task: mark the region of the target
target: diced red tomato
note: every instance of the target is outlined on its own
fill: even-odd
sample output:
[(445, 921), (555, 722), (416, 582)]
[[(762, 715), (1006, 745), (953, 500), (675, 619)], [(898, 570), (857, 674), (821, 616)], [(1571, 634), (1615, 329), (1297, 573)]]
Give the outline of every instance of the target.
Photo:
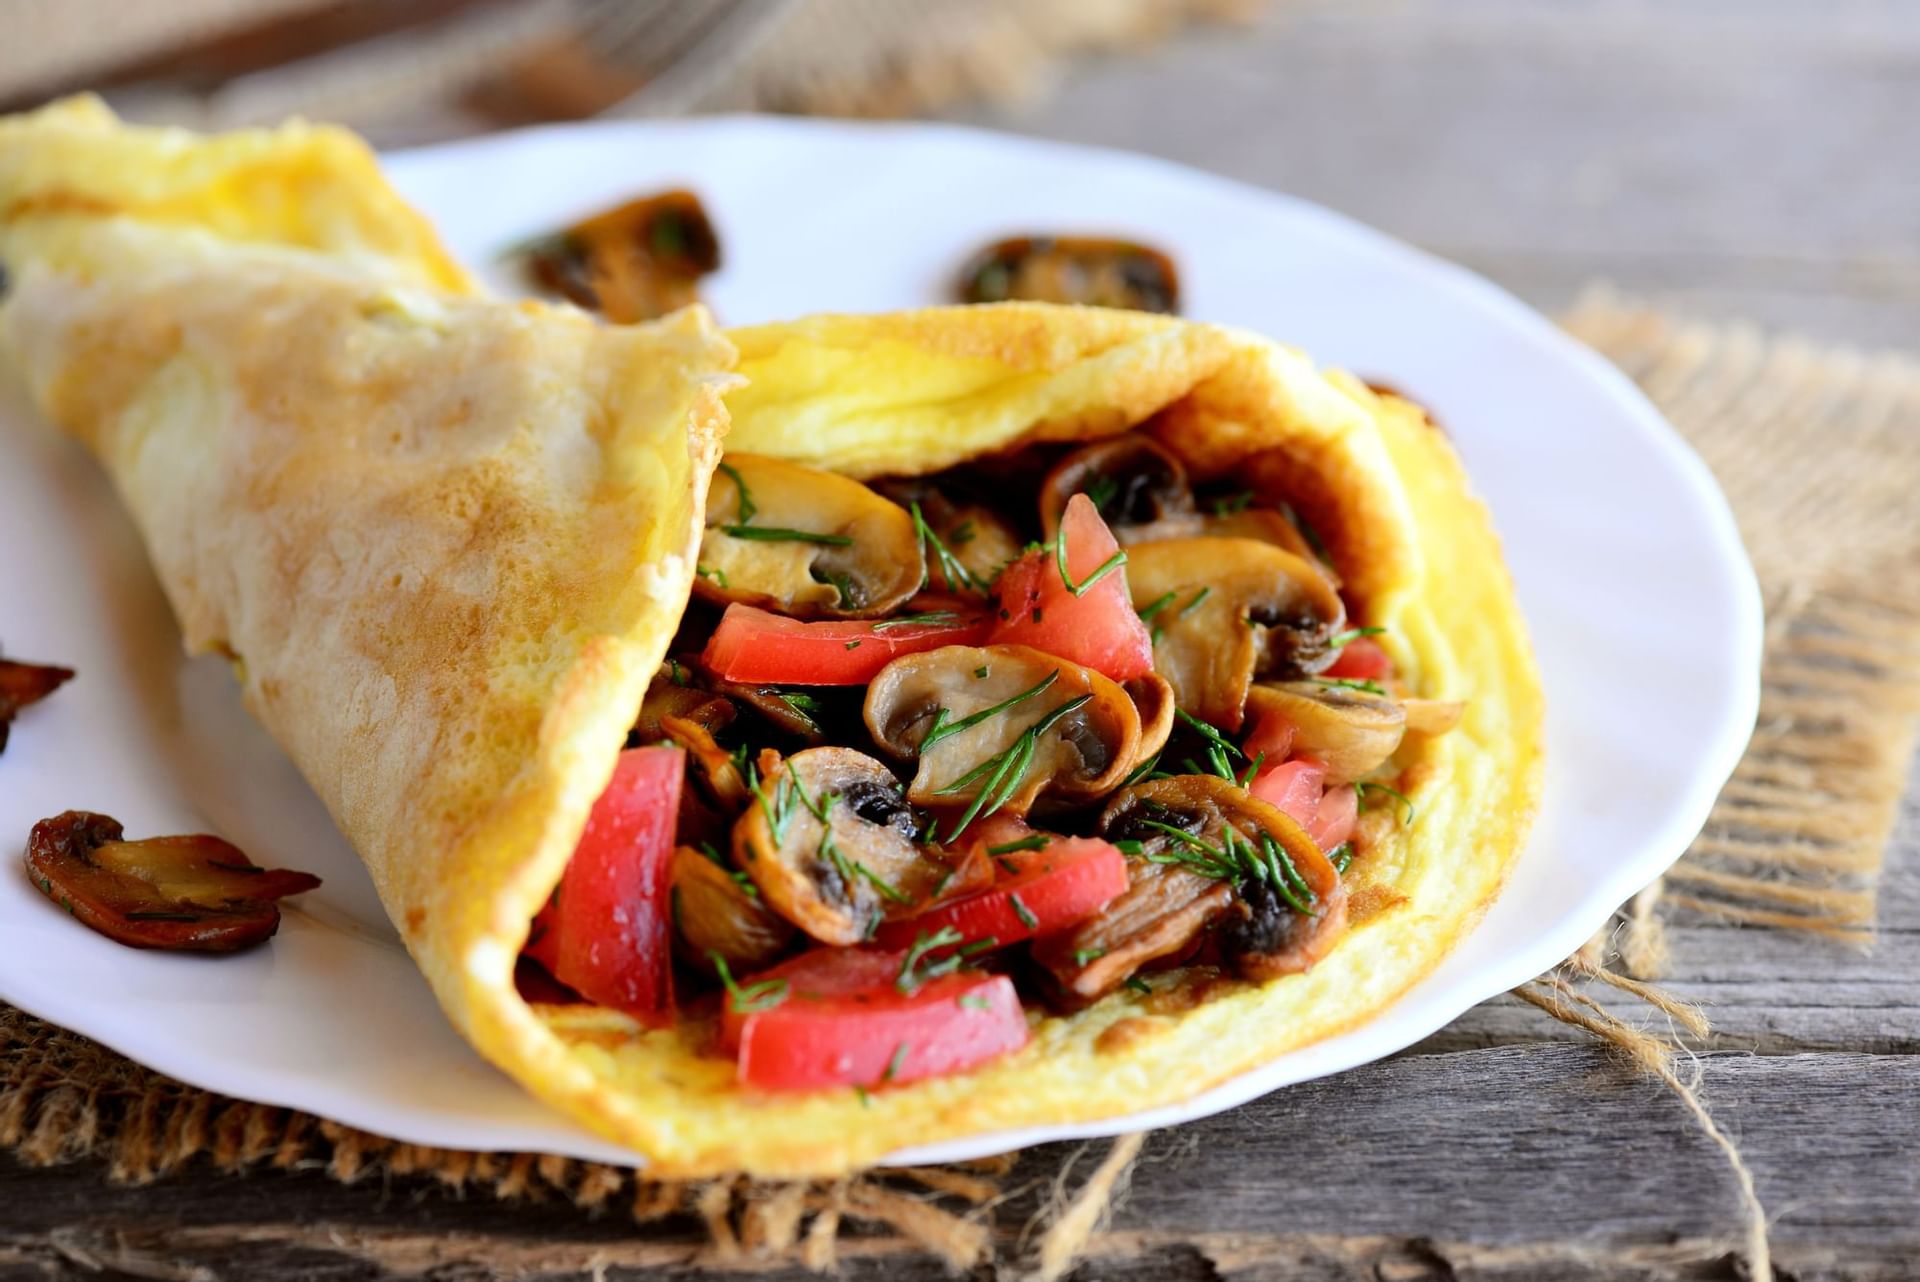
[(875, 937), (882, 948), (903, 948), (912, 945), (922, 931), (931, 936), (950, 926), (969, 942), (992, 939), (999, 948), (1068, 928), (1097, 912), (1127, 889), (1129, 882), (1124, 855), (1108, 841), (1092, 838), (1055, 837), (1040, 849), (1005, 853), (1003, 873), (992, 888), (943, 903), (916, 917), (887, 922)]
[[(740, 983), (742, 993), (754, 994), (746, 1013), (737, 1012), (730, 996), (723, 1019), (723, 1043), (737, 1052), (737, 1074), (744, 1084), (772, 1090), (884, 1085), (959, 1072), (1022, 1047), (1029, 1037), (1026, 1021), (1010, 978), (967, 971), (931, 979), (910, 994), (900, 992), (896, 982), (906, 954), (847, 949), (817, 949)], [(783, 980), (786, 987), (769, 991), (764, 984)]]
[(1369, 637), (1358, 637), (1344, 646), (1335, 660), (1322, 674), (1326, 678), (1381, 681), (1391, 677), (1393, 672), (1392, 662), (1385, 650)]
[(1324, 852), (1330, 853), (1349, 839), (1356, 824), (1358, 811), (1358, 791), (1350, 785), (1340, 785), (1325, 790), (1310, 821), (1305, 825), (1309, 834)]
[(1283, 717), (1269, 713), (1256, 717), (1244, 740), (1243, 749), (1247, 760), (1262, 759), (1263, 767), (1275, 766), (1287, 760), (1292, 748), (1297, 729)]
[(702, 655), (702, 662), (720, 678), (750, 684), (772, 683), (800, 685), (860, 685), (871, 681), (894, 657), (953, 645), (980, 645), (988, 635), (990, 620), (981, 614), (962, 615), (952, 620), (923, 623), (889, 623), (885, 621), (849, 621), (803, 622), (737, 603), (729, 605)]
[(1296, 759), (1261, 771), (1248, 787), (1252, 795), (1269, 802), (1300, 823), (1323, 851), (1330, 852), (1349, 838), (1357, 818), (1357, 792), (1350, 784), (1329, 788), (1324, 786), (1325, 767), (1320, 763), (1309, 759)]
[(1310, 824), (1317, 809), (1323, 792), (1325, 769), (1319, 762), (1304, 758), (1261, 769), (1249, 786), (1248, 791), (1254, 796), (1273, 805), (1305, 827)]
[[(1026, 553), (1006, 568), (994, 588), (998, 614), (987, 643), (1023, 644), (1094, 669), (1118, 682), (1150, 673), (1154, 664), (1149, 630), (1134, 610), (1122, 566), (1109, 572), (1077, 596), (1063, 580), (1056, 552), (1042, 549)], [(1068, 501), (1058, 535), (1065, 541), (1067, 568), (1075, 586), (1086, 584), (1119, 550), (1118, 543), (1086, 495), (1075, 495)]]
[(669, 876), (680, 790), (685, 772), (683, 751), (675, 747), (648, 747), (622, 752), (610, 783), (595, 804), (583, 834), (559, 886), (556, 900), (540, 912), (546, 929), (530, 941), (530, 951), (562, 983), (594, 1003), (618, 1009), (656, 1027), (673, 1018)]

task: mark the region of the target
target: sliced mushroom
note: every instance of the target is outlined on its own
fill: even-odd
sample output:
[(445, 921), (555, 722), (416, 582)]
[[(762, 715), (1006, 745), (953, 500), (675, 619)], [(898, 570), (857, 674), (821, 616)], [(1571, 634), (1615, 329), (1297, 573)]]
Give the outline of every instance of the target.
[(1292, 754), (1313, 759), (1325, 764), (1327, 785), (1349, 783), (1366, 775), (1386, 761), (1398, 748), (1409, 722), (1399, 702), (1349, 687), (1306, 681), (1254, 686), (1249, 690), (1246, 705), (1248, 715), (1256, 724), (1269, 718), (1293, 726)]
[(1201, 537), (1150, 542), (1130, 548), (1127, 574), (1135, 606), (1152, 626), (1156, 670), (1173, 686), (1179, 707), (1212, 724), (1233, 732), (1242, 724), (1247, 689), (1258, 675), (1292, 678), (1320, 671), (1337, 657), (1328, 642), (1345, 624), (1344, 603), (1328, 579), (1310, 562), (1279, 547), (1250, 539)]
[(666, 737), (687, 751), (693, 767), (691, 773), (709, 800), (728, 814), (746, 805), (749, 799), (747, 783), (733, 754), (720, 747), (711, 734), (703, 725), (686, 718), (667, 716), (662, 719), (661, 728)]
[(1465, 704), (1461, 702), (1411, 698), (1400, 701), (1406, 720), (1406, 727), (1409, 732), (1430, 735), (1446, 733), (1457, 726), (1463, 716)]
[(649, 685), (639, 714), (629, 735), (634, 746), (656, 742), (668, 736), (662, 725), (665, 718), (674, 717), (695, 723), (710, 733), (725, 729), (736, 717), (736, 708), (730, 700), (694, 683), (693, 669), (678, 660), (669, 660)]
[(1318, 569), (1338, 587), (1339, 579), (1330, 565), (1323, 561), (1299, 527), (1286, 515), (1271, 508), (1249, 507), (1238, 511), (1213, 513), (1206, 516), (1201, 533), (1213, 537), (1247, 538), (1270, 543), (1292, 553)]
[(859, 482), (830, 472), (755, 455), (728, 455), (710, 485), (695, 590), (709, 601), (755, 605), (801, 619), (878, 617), (890, 612), (917, 592), (925, 573), (921, 547), (910, 514)]
[(688, 964), (711, 972), (716, 953), (736, 975), (766, 966), (785, 950), (796, 934), (792, 924), (768, 907), (753, 880), (724, 862), (724, 855), (709, 856), (691, 846), (676, 847), (670, 869), (671, 901), (676, 932), (676, 949)]
[(274, 900), (318, 887), (320, 879), (302, 872), (261, 868), (229, 842), (204, 834), (124, 841), (122, 825), (108, 816), (72, 810), (36, 824), (30, 835), (25, 865), (34, 884), (83, 924), (119, 943), (138, 948), (202, 952), (233, 952), (262, 943), (276, 932), (281, 917)]
[(5, 751), (12, 720), (19, 710), (46, 697), (76, 674), (71, 669), (49, 665), (40, 665), (0, 659), (0, 753)]
[(1185, 952), (1212, 923), (1229, 911), (1233, 903), (1232, 885), (1179, 867), (1136, 858), (1128, 862), (1129, 888), (1095, 916), (1068, 931), (1036, 941), (1031, 952), (1035, 961), (1049, 973), (1072, 1005), (1091, 1002), (1118, 988), (1144, 964)]
[(820, 942), (837, 945), (859, 944), (887, 918), (913, 915), (953, 882), (956, 865), (947, 861), (942, 851), (919, 843), (917, 819), (893, 774), (878, 761), (850, 748), (824, 747), (804, 750), (781, 762), (775, 753), (763, 753), (758, 794), (733, 828), (733, 861), (754, 880), (769, 906)]
[(895, 659), (868, 688), (865, 721), (878, 744), (889, 753), (918, 763), (909, 795), (917, 805), (966, 807), (969, 814), (1024, 813), (1042, 792), (1064, 799), (1093, 798), (1115, 786), (1133, 766), (1141, 740), (1140, 713), (1125, 690), (1101, 674), (1023, 645), (980, 647), (951, 646)]
[(1176, 712), (1174, 692), (1170, 684), (1155, 672), (1125, 682), (1123, 687), (1134, 703), (1141, 725), (1140, 740), (1134, 754), (1133, 766), (1137, 766), (1164, 749), (1172, 730)]
[(656, 318), (698, 301), (698, 278), (717, 269), (719, 262), (718, 238), (697, 197), (691, 191), (677, 190), (632, 201), (587, 219), (561, 233), (537, 240), (524, 249), (528, 271), (537, 284), (619, 324)]
[(966, 594), (984, 592), (1002, 567), (1019, 555), (1024, 544), (1013, 526), (989, 506), (956, 500), (931, 483), (917, 478), (880, 482), (874, 487), (902, 508), (918, 507), (922, 518), (939, 543), (927, 560), (928, 586), (934, 592)]
[(1069, 499), (1076, 493), (1086, 493), (1121, 545), (1158, 538), (1198, 535), (1202, 528), (1184, 466), (1174, 455), (1144, 433), (1135, 432), (1094, 442), (1061, 457), (1044, 479), (1038, 500), (1044, 536), (1050, 539), (1055, 535)]
[[(1140, 842), (1141, 860), (1152, 866), (1168, 866), (1231, 888), (1220, 935), (1223, 956), (1244, 978), (1263, 979), (1305, 968), (1325, 953), (1345, 927), (1345, 889), (1330, 861), (1299, 824), (1270, 804), (1215, 776), (1191, 775), (1133, 785), (1114, 796), (1103, 813), (1100, 831), (1111, 840)], [(1092, 978), (1054, 968), (1055, 978), (1078, 995), (1121, 981), (1109, 969)], [(1191, 941), (1192, 935), (1176, 944), (1169, 933), (1135, 932), (1158, 948), (1153, 957), (1172, 955)], [(1138, 954), (1142, 946), (1117, 935), (1113, 938), (1123, 958)], [(1101, 946), (1091, 934), (1080, 950)], [(1181, 893), (1172, 897), (1181, 909), (1190, 901)], [(1079, 929), (1097, 930), (1101, 917)]]
[(1037, 236), (1008, 238), (987, 245), (968, 262), (960, 275), (959, 296), (966, 303), (989, 303), (1015, 299), (1121, 308), (1171, 314), (1178, 311), (1178, 276), (1172, 260), (1162, 252), (1138, 243), (1106, 238)]

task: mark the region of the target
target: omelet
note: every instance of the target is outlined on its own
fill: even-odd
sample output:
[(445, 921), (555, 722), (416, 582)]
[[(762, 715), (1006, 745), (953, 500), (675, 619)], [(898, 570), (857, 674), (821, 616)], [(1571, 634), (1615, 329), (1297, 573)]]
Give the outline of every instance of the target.
[[(451, 1020), (481, 1053), (541, 1098), (641, 1156), (657, 1174), (835, 1175), (904, 1147), (1016, 1127), (1110, 1119), (1189, 1098), (1289, 1051), (1367, 1022), (1429, 972), (1491, 903), (1524, 843), (1541, 784), (1542, 691), (1494, 530), (1446, 439), (1415, 407), (1251, 332), (1151, 315), (1023, 303), (805, 319), (720, 333), (697, 307), (650, 325), (604, 326), (571, 308), (488, 299), (382, 179), (367, 148), (342, 130), (303, 125), (210, 138), (120, 125), (97, 101), (81, 98), (0, 122), (0, 340), (45, 414), (99, 457), (138, 523), (189, 650), (227, 655), (250, 707), (302, 770), (369, 868), (388, 912)], [(1354, 865), (1350, 934), (1310, 971), (1259, 984), (1174, 974), (1146, 994), (1121, 990), (1074, 1014), (1031, 1014), (1027, 1046), (970, 1072), (874, 1091), (750, 1092), (696, 1022), (652, 1030), (608, 1008), (529, 1004), (513, 978), (531, 920), (559, 881), (689, 601), (710, 481), (724, 446), (864, 478), (920, 475), (1038, 442), (1088, 440), (1147, 429), (1193, 473), (1283, 494), (1312, 525), (1411, 693), (1466, 704), (1454, 733), (1408, 738), (1396, 764), (1416, 822), (1369, 815), (1365, 858)]]

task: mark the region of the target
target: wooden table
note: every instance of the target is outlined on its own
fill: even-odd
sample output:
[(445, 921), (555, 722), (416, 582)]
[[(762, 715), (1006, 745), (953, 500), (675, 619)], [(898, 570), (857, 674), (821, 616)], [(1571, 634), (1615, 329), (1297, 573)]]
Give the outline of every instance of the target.
[[(1260, 30), (1196, 32), (1150, 55), (1082, 66), (1050, 101), (1026, 112), (971, 111), (967, 118), (1053, 136), (1145, 149), (1321, 201), (1470, 265), (1549, 309), (1598, 276), (1707, 315), (1750, 318), (1832, 340), (1920, 349), (1920, 11), (1902, 0), (1627, 0), (1578, 5), (1537, 0), (1284, 0)], [(1739, 1204), (1729, 1167), (1671, 1094), (1512, 998), (1491, 1002), (1402, 1056), (1156, 1137), (1082, 1279), (1738, 1279)], [(1910, 798), (1883, 887), (1879, 942), (1869, 954), (1802, 936), (1682, 920), (1672, 928), (1674, 992), (1707, 1006), (1718, 1032), (1699, 1068), (1703, 1098), (1744, 1150), (1771, 1216), (1777, 1265), (1794, 1279), (1920, 1279), (1920, 805)], [(639, 1235), (620, 1217), (452, 1198), (424, 1184), (342, 1188), (317, 1172), (229, 1179), (202, 1170), (135, 1191), (108, 1185), (94, 1166), (28, 1172), (0, 1158), (0, 1278), (338, 1279), (627, 1278), (687, 1263), (699, 1248), (691, 1223)], [(933, 1279), (939, 1267), (851, 1244), (847, 1277)], [(1024, 1155), (1018, 1171), (1044, 1181), (1072, 1149), (1062, 1145)]]

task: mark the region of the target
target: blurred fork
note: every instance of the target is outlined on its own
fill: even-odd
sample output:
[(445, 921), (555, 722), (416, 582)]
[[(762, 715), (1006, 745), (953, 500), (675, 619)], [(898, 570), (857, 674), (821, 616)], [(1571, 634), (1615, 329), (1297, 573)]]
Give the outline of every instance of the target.
[(599, 113), (608, 116), (662, 116), (687, 110), (728, 73), (746, 60), (801, 0), (576, 0), (576, 38), (591, 58), (641, 87)]

